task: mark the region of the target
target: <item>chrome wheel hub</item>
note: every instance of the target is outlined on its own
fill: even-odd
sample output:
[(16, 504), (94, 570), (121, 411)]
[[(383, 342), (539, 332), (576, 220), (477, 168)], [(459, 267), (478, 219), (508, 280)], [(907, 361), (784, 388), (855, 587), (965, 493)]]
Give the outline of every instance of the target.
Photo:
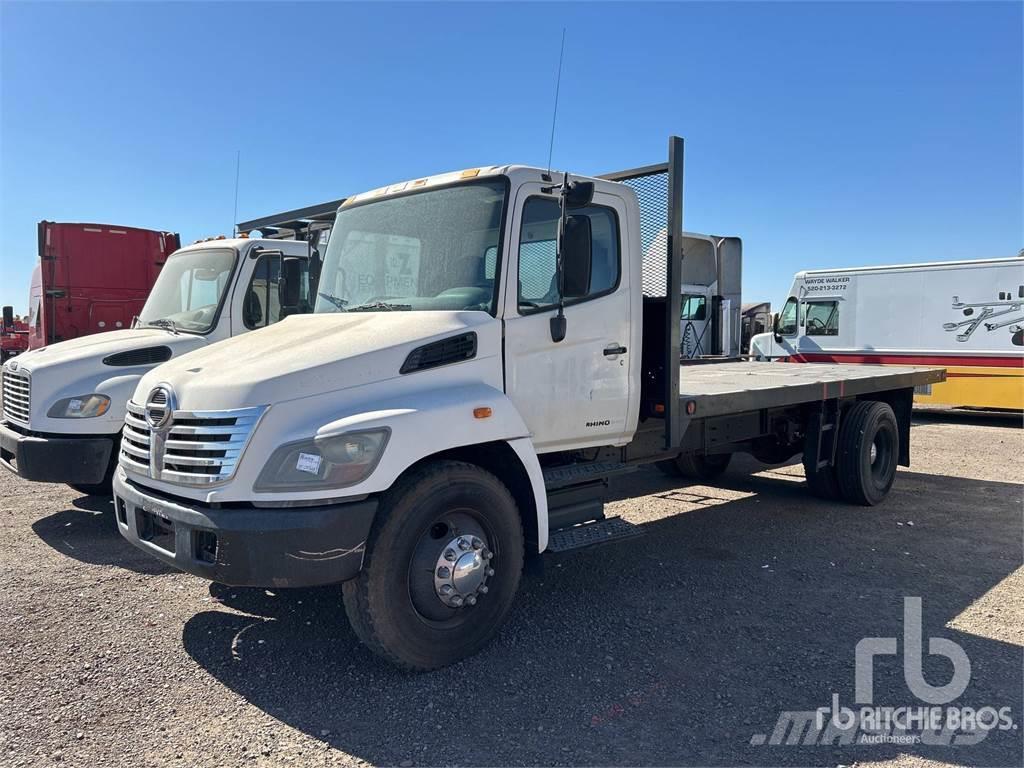
[(451, 539), (438, 557), (434, 571), (434, 585), (436, 594), (443, 604), (452, 608), (475, 605), (478, 599), (488, 593), (487, 579), (496, 573), (490, 564), (494, 554), (487, 548), (485, 541), (476, 535), (466, 534)]

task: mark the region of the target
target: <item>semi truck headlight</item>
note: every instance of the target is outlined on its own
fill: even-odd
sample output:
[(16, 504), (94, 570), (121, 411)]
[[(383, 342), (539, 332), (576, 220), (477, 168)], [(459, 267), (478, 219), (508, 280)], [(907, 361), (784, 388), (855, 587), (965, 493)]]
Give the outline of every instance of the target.
[(90, 418), (104, 415), (108, 411), (110, 404), (110, 397), (98, 394), (90, 394), (58, 400), (49, 410), (47, 415), (51, 418)]
[(308, 490), (346, 487), (361, 482), (371, 474), (382, 455), (390, 434), (390, 429), (382, 428), (325, 437), (315, 437), (287, 444), (275, 450), (261, 472), (254, 487), (256, 491)]

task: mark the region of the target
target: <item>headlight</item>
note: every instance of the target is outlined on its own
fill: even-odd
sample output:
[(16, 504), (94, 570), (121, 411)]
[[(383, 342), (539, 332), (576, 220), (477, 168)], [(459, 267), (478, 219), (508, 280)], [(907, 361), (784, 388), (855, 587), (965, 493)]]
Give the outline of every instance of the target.
[(390, 435), (390, 428), (375, 429), (332, 436), (311, 438), (287, 444), (275, 450), (261, 472), (254, 487), (256, 491), (309, 490), (346, 487), (361, 482), (371, 474), (381, 457)]
[(109, 410), (110, 398), (99, 394), (90, 394), (60, 400), (50, 408), (47, 415), (51, 418), (90, 418), (104, 415)]

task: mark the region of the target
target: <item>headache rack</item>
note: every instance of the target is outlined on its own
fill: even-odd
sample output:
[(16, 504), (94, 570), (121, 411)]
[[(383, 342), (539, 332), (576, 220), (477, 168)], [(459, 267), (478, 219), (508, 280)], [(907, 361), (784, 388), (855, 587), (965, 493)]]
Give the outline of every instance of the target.
[[(626, 184), (636, 192), (640, 209), (643, 262), (642, 269), (642, 290), (645, 305), (644, 334), (656, 337), (662, 335), (647, 325), (648, 318), (657, 320), (660, 314), (664, 339), (659, 344), (644, 345), (646, 358), (644, 368), (657, 371), (656, 395), (660, 408), (657, 415), (664, 419), (665, 447), (669, 451), (681, 443), (685, 421), (680, 409), (680, 329), (683, 246), (683, 197), (684, 139), (671, 135), (668, 147), (668, 162), (605, 174), (598, 178)], [(667, 286), (676, 286), (675, 290), (666, 290)]]

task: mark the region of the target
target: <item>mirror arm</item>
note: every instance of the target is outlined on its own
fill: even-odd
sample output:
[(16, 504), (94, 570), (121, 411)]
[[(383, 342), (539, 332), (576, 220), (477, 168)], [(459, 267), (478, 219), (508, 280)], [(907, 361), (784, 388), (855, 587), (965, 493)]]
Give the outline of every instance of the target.
[(567, 325), (564, 313), (564, 273), (563, 250), (565, 227), (567, 212), (567, 199), (569, 187), (568, 173), (564, 171), (560, 194), (560, 214), (556, 244), (556, 281), (558, 289), (558, 308), (556, 316), (552, 317), (550, 321), (550, 332), (552, 341), (556, 343), (561, 342), (566, 336)]

